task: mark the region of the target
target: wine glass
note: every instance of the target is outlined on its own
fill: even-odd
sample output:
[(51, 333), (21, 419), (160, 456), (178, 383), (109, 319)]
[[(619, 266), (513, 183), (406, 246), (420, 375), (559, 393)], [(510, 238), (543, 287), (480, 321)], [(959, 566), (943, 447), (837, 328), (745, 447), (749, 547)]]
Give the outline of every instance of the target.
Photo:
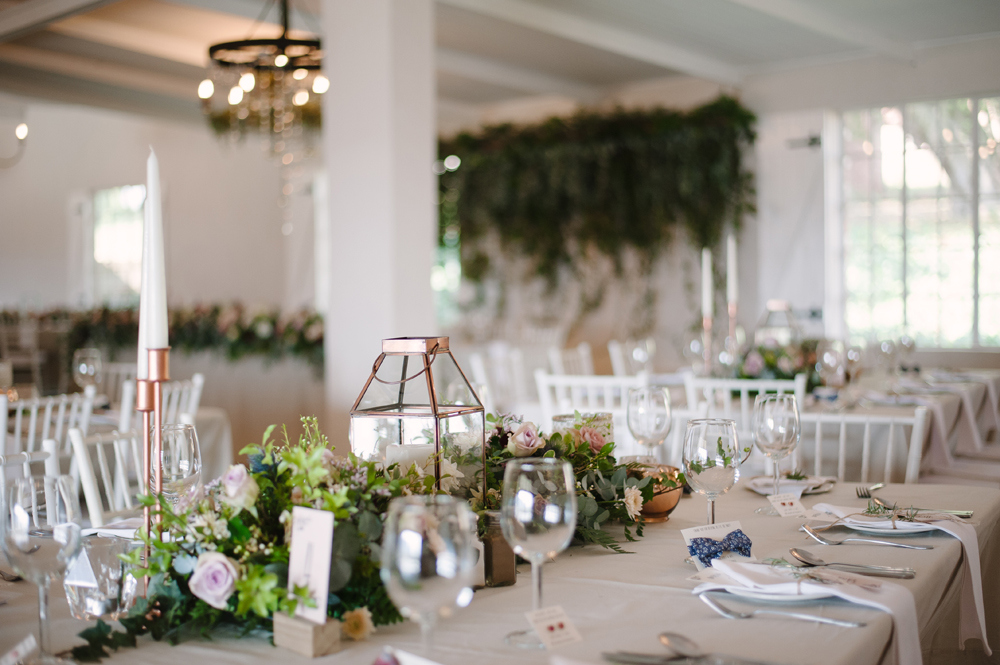
[[(532, 569), (532, 610), (540, 609), (542, 602), (541, 568), (546, 558), (552, 558), (569, 545), (575, 529), (577, 509), (573, 468), (567, 461), (552, 458), (514, 459), (507, 464), (504, 475), (501, 509), (501, 525), (503, 534), (515, 553), (530, 561)], [(515, 631), (506, 636), (505, 643), (525, 648), (545, 648), (533, 631)]]
[(82, 348), (75, 351), (73, 357), (73, 374), (75, 383), (81, 388), (99, 384), (102, 379), (102, 359), (100, 350), (91, 348)]
[(389, 596), (404, 617), (408, 617), (420, 623), (424, 651), (430, 654), (434, 627), (438, 618), (449, 616), (455, 606), (466, 607), (473, 597), (472, 585), (477, 553), (475, 547), (476, 518), (465, 502), (447, 495), (399, 497), (391, 501), (383, 535), (380, 574)]
[(63, 574), (79, 553), (81, 545), (81, 513), (72, 478), (68, 476), (18, 477), (9, 488), (0, 518), (0, 545), (10, 564), (18, 574), (39, 586), (39, 652), (30, 663), (66, 664), (74, 662), (51, 655), (48, 624), (48, 593), (51, 581)]
[(648, 455), (641, 460), (645, 463), (657, 464), (653, 451), (664, 442), (671, 428), (671, 408), (669, 394), (665, 388), (645, 387), (630, 389), (628, 393), (627, 414), (627, 425), (636, 442), (648, 449)]
[[(193, 425), (180, 423), (163, 425), (161, 429), (162, 435), (162, 443), (160, 459), (162, 468), (162, 494), (173, 507), (181, 497), (187, 495), (190, 489), (200, 484), (201, 480), (202, 460), (197, 434)], [(156, 465), (153, 459), (150, 471), (150, 487), (155, 492)]]
[[(774, 485), (774, 494), (779, 494), (779, 462), (793, 451), (799, 441), (801, 433), (797, 400), (793, 394), (758, 394), (755, 400), (752, 421), (752, 435), (758, 449), (772, 460)], [(779, 514), (772, 505), (756, 509), (755, 513), (775, 516)]]
[(739, 477), (740, 466), (744, 460), (744, 451), (740, 448), (734, 419), (696, 419), (688, 421), (683, 448), (683, 464), (687, 482), (694, 491), (706, 495), (708, 502), (708, 524), (715, 524), (715, 501), (718, 496), (725, 493), (734, 486)]

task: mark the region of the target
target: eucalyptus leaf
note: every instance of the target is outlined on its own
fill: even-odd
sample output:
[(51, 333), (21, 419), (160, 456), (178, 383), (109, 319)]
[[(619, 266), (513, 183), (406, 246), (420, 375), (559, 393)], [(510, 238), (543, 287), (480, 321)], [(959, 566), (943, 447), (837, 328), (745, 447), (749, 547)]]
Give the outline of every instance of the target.
[(355, 526), (348, 522), (342, 522), (335, 530), (331, 561), (331, 569), (329, 590), (332, 594), (343, 588), (350, 580), (354, 564), (361, 550), (362, 541)]

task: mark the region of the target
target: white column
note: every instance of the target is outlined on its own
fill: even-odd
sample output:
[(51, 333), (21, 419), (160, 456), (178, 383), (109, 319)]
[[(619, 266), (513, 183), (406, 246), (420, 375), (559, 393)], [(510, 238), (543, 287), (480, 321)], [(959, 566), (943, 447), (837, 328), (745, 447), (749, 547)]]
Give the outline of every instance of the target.
[(325, 0), (323, 7), (324, 70), (332, 85), (324, 98), (323, 147), (328, 183), (329, 212), (329, 296), (325, 328), (326, 432), (342, 452), (346, 452), (349, 412), (386, 337), (434, 335), (437, 331), (430, 280), (436, 237), (436, 183), (431, 169), (436, 152), (433, 0)]

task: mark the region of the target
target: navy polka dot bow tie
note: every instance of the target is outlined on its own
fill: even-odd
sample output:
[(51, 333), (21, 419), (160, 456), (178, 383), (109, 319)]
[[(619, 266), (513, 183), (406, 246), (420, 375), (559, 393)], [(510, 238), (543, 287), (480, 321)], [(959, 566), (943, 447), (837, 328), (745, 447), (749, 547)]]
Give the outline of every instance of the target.
[(688, 548), (690, 554), (696, 557), (707, 567), (711, 566), (711, 560), (720, 557), (723, 552), (732, 551), (746, 557), (750, 557), (752, 543), (748, 536), (738, 529), (729, 533), (720, 541), (709, 538), (693, 538)]

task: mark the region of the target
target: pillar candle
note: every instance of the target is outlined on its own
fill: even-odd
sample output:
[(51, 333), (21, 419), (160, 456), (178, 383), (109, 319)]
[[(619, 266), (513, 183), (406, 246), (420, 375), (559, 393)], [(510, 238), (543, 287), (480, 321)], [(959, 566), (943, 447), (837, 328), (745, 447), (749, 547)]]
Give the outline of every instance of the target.
[(702, 250), (702, 309), (703, 317), (709, 317), (713, 316), (713, 296), (712, 273), (712, 259), (711, 250), (707, 247)]
[(737, 259), (737, 246), (734, 234), (730, 234), (727, 239), (727, 303), (736, 303), (738, 300), (738, 282)]
[(166, 291), (161, 199), (158, 161), (152, 149), (147, 164), (147, 182), (144, 214), (143, 247), (139, 314), (138, 369), (137, 376), (141, 379), (148, 379), (148, 349), (168, 348)]

